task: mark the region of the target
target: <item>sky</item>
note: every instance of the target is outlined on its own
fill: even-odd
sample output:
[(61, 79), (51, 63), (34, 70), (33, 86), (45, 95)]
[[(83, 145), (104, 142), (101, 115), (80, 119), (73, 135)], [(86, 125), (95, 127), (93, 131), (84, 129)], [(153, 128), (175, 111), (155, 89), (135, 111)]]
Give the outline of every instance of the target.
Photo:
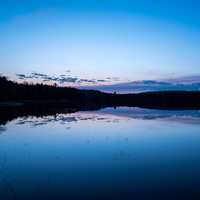
[[(76, 78), (81, 84), (85, 79), (85, 84), (92, 80), (96, 80), (97, 83), (122, 81), (122, 82), (148, 79), (153, 79), (172, 78), (182, 76), (192, 76), (200, 74), (200, 58), (199, 54), (200, 50), (200, 1), (196, 0), (159, 0), (65, 0), (1, 0), (0, 5), (0, 72), (11, 77), (21, 78), (13, 75), (17, 74), (29, 76), (32, 73), (40, 73), (49, 77), (60, 77), (60, 75), (64, 75), (69, 78)], [(65, 79), (65, 81), (73, 82), (73, 80)]]

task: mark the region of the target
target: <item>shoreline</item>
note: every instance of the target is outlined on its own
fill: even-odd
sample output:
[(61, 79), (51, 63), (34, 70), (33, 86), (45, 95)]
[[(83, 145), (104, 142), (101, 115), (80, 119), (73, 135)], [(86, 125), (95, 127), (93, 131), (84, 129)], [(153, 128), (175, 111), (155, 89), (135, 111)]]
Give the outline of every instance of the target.
[(79, 90), (83, 93), (79, 97), (72, 99), (63, 99), (65, 98), (59, 99), (31, 99), (31, 97), (27, 97), (25, 100), (21, 99), (0, 100), (0, 110), (5, 108), (14, 108), (12, 107), (18, 108), (22, 107), (26, 108), (31, 107), (37, 107), (60, 108), (75, 108), (80, 110), (84, 110), (97, 109), (108, 107), (137, 107), (150, 109), (171, 110), (200, 110), (200, 91), (193, 92), (195, 91), (167, 91), (151, 92), (122, 94), (104, 93), (97, 91), (91, 91), (83, 90), (85, 91)]

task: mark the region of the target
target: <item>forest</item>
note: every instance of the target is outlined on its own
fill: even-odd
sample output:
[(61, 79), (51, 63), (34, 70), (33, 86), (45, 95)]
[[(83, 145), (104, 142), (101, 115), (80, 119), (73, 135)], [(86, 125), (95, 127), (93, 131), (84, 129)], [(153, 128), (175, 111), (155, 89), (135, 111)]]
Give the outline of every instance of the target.
[(94, 90), (82, 90), (74, 88), (68, 87), (62, 87), (54, 85), (37, 84), (19, 83), (9, 80), (5, 77), (0, 77), (0, 99), (1, 105), (12, 105), (5, 102), (17, 102), (23, 104), (21, 105), (45, 104), (49, 106), (56, 107), (60, 106), (67, 107), (86, 109), (98, 109), (102, 107), (116, 107), (120, 106), (135, 107), (139, 107), (161, 109), (196, 109), (200, 108), (200, 91), (167, 91), (136, 93), (122, 94), (110, 93), (106, 93)]

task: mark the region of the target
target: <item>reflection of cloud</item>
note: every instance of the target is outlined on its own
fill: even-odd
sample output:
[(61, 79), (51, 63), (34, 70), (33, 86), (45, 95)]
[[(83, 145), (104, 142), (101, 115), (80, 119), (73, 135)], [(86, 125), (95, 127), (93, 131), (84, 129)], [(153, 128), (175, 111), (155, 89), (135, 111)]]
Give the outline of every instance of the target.
[(184, 84), (189, 84), (200, 83), (200, 75), (190, 75), (192, 76), (187, 76), (175, 78), (168, 79), (167, 81), (171, 82), (172, 83), (177, 83), (175, 84), (179, 83)]
[(50, 123), (58, 123), (62, 125), (67, 125), (66, 129), (70, 129), (71, 127), (69, 126), (71, 123), (83, 121), (90, 121), (94, 122), (101, 121), (107, 123), (116, 123), (120, 122), (120, 118), (119, 120), (118, 117), (113, 117), (95, 113), (93, 112), (77, 112), (79, 113), (69, 114), (58, 114), (54, 116), (36, 117), (26, 117), (17, 119), (15, 123), (17, 125), (28, 125), (32, 127), (44, 126)]
[(0, 134), (5, 131), (6, 131), (6, 127), (2, 126), (0, 126)]
[(49, 124), (47, 123), (55, 122), (59, 122), (63, 124), (72, 122), (76, 122), (78, 120), (74, 117), (69, 116), (66, 114), (67, 115), (61, 114), (60, 115), (52, 116), (38, 117), (40, 118), (34, 117), (22, 118), (18, 119), (16, 123), (17, 125), (21, 125), (28, 124), (34, 127), (45, 125)]
[(121, 107), (116, 109), (110, 108), (106, 108), (96, 112), (98, 113), (115, 115), (116, 116), (126, 117), (130, 119), (134, 119), (151, 120), (157, 120), (161, 119), (167, 121), (171, 120), (170, 121), (194, 124), (200, 124), (200, 111), (196, 110), (178, 110), (180, 111), (174, 110), (169, 110), (171, 111), (165, 110), (159, 110), (149, 109), (135, 108)]
[(16, 124), (21, 125), (28, 124), (33, 127), (35, 127), (49, 124), (50, 123), (58, 123), (62, 125), (67, 125), (68, 128), (71, 123), (85, 121), (97, 122), (110, 123), (120, 123), (121, 121), (134, 119), (149, 120), (161, 120), (178, 122), (187, 123), (199, 124), (200, 122), (200, 113), (198, 110), (178, 111), (156, 110), (151, 109), (131, 108), (121, 107), (116, 109), (112, 108), (106, 108), (99, 111), (91, 112), (79, 112), (71, 114), (58, 114), (54, 116), (36, 117), (31, 117), (21, 118), (16, 121)]
[[(200, 124), (200, 111), (196, 110), (190, 111), (192, 110), (184, 111), (178, 111), (156, 110), (151, 109), (131, 108), (121, 107), (116, 109), (112, 108), (107, 108), (97, 111), (84, 111), (75, 113), (61, 114), (52, 115), (40, 117), (34, 116), (17, 118), (16, 116), (15, 124), (21, 126), (25, 126), (27, 125), (32, 127), (36, 127), (45, 126), (52, 123), (55, 123), (65, 127), (67, 131), (67, 129), (71, 129), (70, 128), (73, 123), (86, 122), (96, 123), (96, 122), (104, 124), (107, 123), (119, 123), (122, 121), (127, 121), (135, 119), (142, 120), (157, 120), (177, 122), (193, 124)], [(6, 130), (5, 126), (0, 126), (0, 133)]]

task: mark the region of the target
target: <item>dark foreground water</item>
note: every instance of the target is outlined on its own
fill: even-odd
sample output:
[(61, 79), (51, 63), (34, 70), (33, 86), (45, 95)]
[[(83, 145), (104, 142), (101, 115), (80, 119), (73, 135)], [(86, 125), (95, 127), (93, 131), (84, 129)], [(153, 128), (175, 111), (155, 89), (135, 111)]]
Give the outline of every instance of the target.
[(83, 112), (68, 114), (59, 114), (55, 116), (47, 116), (42, 118), (30, 117), (19, 118), (0, 126), (0, 200), (15, 199), (19, 200), (26, 199), (67, 199), (71, 200), (76, 199), (118, 199), (123, 200), (130, 199), (134, 199), (138, 200), (143, 199), (186, 199), (191, 200), (196, 199), (200, 199), (200, 111), (169, 111), (147, 110), (135, 108), (125, 108), (113, 109), (109, 108), (103, 110), (91, 112)]

